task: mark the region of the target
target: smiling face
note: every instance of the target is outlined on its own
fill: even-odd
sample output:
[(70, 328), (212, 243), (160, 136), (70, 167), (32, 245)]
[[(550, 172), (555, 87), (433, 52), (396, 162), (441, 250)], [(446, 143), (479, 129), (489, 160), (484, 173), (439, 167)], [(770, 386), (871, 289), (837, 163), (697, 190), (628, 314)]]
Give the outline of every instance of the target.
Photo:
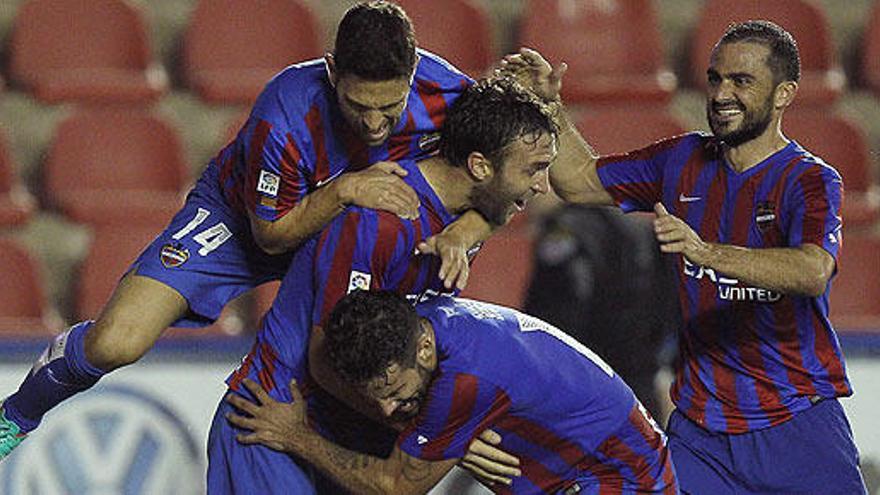
[(731, 147), (735, 147), (759, 137), (766, 132), (774, 117), (774, 96), (777, 85), (767, 61), (770, 51), (767, 46), (754, 42), (744, 41), (719, 44), (713, 52), (708, 70), (707, 119), (710, 127), (715, 135)]
[(410, 88), (410, 79), (406, 77), (382, 81), (374, 81), (363, 79), (354, 75), (347, 74), (336, 79), (335, 86), (338, 103), (343, 116), (348, 124), (368, 146), (378, 146), (385, 142), (400, 119), (405, 107)]
[(527, 204), (535, 195), (547, 193), (549, 189), (549, 168), (557, 154), (557, 146), (555, 136), (542, 132), (539, 136), (529, 135), (521, 136), (509, 144), (501, 155), (500, 163), (496, 164), (490, 179), (475, 186), (470, 195), (470, 202), (473, 208), (480, 212), (489, 221), (497, 225), (502, 225), (508, 222), (515, 213), (524, 210)]

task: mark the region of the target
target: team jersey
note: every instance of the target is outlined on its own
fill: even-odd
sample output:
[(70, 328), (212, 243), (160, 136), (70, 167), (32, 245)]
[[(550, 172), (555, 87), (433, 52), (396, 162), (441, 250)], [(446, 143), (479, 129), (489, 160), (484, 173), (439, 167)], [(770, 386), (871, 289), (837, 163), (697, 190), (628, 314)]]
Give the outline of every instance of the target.
[(403, 114), (387, 141), (379, 146), (369, 147), (356, 136), (345, 122), (336, 102), (336, 94), (328, 79), (326, 63), (323, 59), (308, 61), (288, 67), (273, 78), (258, 98), (246, 123), (235, 139), (211, 161), (207, 175), (213, 179), (202, 186), (214, 188), (236, 212), (251, 211), (265, 221), (275, 221), (291, 209), (307, 194), (347, 170), (357, 170), (381, 160), (422, 159), (435, 151), (447, 108), (473, 81), (433, 53), (419, 50), (420, 57)]
[(675, 474), (665, 446), (665, 437), (640, 406), (631, 390), (602, 359), (568, 335), (540, 320), (508, 308), (475, 301), (442, 296), (417, 305), (417, 311), (433, 325), (439, 361), (419, 414), (397, 439), (399, 448), (411, 456), (427, 460), (463, 458), (472, 439), (488, 427), (502, 435), (501, 449), (519, 458), (523, 475), (514, 479), (511, 487), (494, 486), (498, 493), (676, 493)]
[(308, 340), (312, 326), (320, 324), (340, 299), (352, 289), (379, 289), (394, 290), (414, 300), (438, 294), (445, 290), (438, 276), (440, 261), (437, 256), (415, 256), (414, 251), (419, 241), (438, 233), (457, 217), (447, 211), (412, 160), (399, 162), (409, 173), (403, 180), (414, 189), (420, 200), (419, 218), (412, 220), (404, 220), (391, 213), (358, 207), (350, 207), (336, 218), (317, 236), (300, 248), (283, 280), (275, 300), (265, 317), (253, 348), (242, 364), (226, 381), (231, 389), (239, 391), (241, 379), (248, 377), (258, 382), (277, 399), (290, 401), (288, 383), (294, 377), (307, 387), (303, 395), (308, 395), (310, 384), (306, 367)]
[[(780, 424), (811, 405), (810, 398), (851, 395), (841, 348), (828, 317), (830, 284), (818, 298), (787, 295), (741, 282), (725, 274), (690, 262), (682, 256), (676, 260), (680, 306), (684, 322), (679, 341), (681, 360), (671, 392), (675, 405), (700, 426), (719, 432), (740, 433)], [(651, 211), (654, 204), (661, 201), (670, 213), (684, 220), (704, 241), (753, 248), (784, 248), (812, 244), (822, 247), (836, 259), (842, 242), (841, 223), (842, 180), (837, 171), (793, 141), (755, 166), (739, 174), (725, 162), (719, 142), (704, 133), (688, 133), (633, 152), (601, 158), (596, 166), (603, 186), (624, 211)]]

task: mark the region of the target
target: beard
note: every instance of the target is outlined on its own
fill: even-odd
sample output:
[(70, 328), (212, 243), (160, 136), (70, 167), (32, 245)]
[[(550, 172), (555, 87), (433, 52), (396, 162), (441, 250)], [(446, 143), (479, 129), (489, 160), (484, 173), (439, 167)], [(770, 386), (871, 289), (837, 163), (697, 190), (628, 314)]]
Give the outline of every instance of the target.
[(499, 226), (506, 224), (513, 214), (513, 201), (517, 198), (512, 198), (504, 189), (501, 184), (500, 178), (496, 176), (487, 185), (479, 185), (473, 188), (469, 195), (469, 200), (472, 208), (479, 212), (488, 222), (494, 225)]
[(771, 109), (772, 107), (772, 92), (761, 107), (753, 109), (746, 108), (740, 103), (736, 104), (742, 112), (742, 121), (737, 129), (725, 130), (724, 124), (717, 122), (713, 113), (713, 103), (711, 100), (707, 102), (706, 112), (709, 125), (714, 135), (730, 147), (736, 147), (752, 140), (763, 134), (769, 126), (772, 119)]

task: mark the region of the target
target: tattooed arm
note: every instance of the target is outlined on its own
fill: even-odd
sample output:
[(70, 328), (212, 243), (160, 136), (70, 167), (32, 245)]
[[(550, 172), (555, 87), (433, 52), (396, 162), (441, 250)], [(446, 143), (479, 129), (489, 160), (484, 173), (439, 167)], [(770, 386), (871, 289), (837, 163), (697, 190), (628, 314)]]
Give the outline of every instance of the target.
[(338, 484), (351, 492), (367, 494), (425, 494), (460, 460), (426, 461), (412, 457), (395, 447), (387, 460), (345, 449), (320, 436), (307, 422), (305, 403), (295, 383), (290, 384), (292, 403), (275, 402), (258, 384), (246, 379), (244, 384), (256, 398), (256, 403), (250, 402), (236, 395), (231, 395), (226, 399), (245, 415), (230, 414), (226, 417), (233, 425), (252, 432), (238, 435), (239, 442), (246, 444), (262, 444), (276, 450), (294, 454), (304, 459), (328, 475)]

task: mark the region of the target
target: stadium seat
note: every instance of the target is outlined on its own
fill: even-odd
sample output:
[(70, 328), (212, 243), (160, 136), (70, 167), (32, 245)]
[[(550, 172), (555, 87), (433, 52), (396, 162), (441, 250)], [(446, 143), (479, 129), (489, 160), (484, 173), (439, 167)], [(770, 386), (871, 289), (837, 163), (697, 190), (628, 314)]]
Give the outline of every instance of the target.
[(189, 169), (184, 161), (181, 145), (175, 130), (157, 116), (145, 111), (115, 108), (81, 109), (60, 123), (57, 128), (44, 165), (43, 176), (45, 202), (75, 221), (88, 224), (119, 223), (135, 224), (168, 221), (182, 204), (182, 192), (188, 184)]
[(880, 98), (880, 2), (875, 1), (871, 17), (865, 28), (862, 40), (861, 51), (861, 71), (865, 84), (871, 88), (876, 95)]
[(17, 83), (45, 102), (84, 100), (107, 102), (137, 102), (154, 100), (168, 88), (167, 75), (161, 67), (153, 61), (145, 22), (140, 12), (128, 2), (121, 0), (28, 0), (22, 4), (15, 17), (9, 50), (10, 56), (10, 77)]
[(866, 137), (861, 128), (846, 118), (815, 108), (794, 108), (784, 114), (783, 127), (787, 137), (795, 140), (836, 168), (842, 175), (845, 190), (843, 207), (844, 227), (868, 226), (880, 217), (880, 189), (872, 175), (871, 159)]
[(477, 78), (482, 76), (496, 58), (493, 47), (491, 21), (483, 8), (472, 0), (445, 0), (441, 6), (433, 0), (399, 0), (398, 2), (406, 11), (413, 23), (419, 45), (442, 56), (468, 75)]
[(532, 262), (533, 236), (527, 223), (518, 223), (514, 225), (509, 225), (486, 241), (472, 264), (467, 286), (461, 296), (499, 304), (519, 309), (523, 307), (527, 286), (531, 276)]
[[(129, 226), (125, 225), (106, 225), (96, 228), (93, 232), (92, 243), (88, 254), (80, 266), (74, 286), (74, 311), (76, 319), (96, 318), (109, 299), (118, 282), (134, 260), (165, 226), (163, 222), (156, 222), (152, 225)], [(166, 336), (194, 337), (208, 335), (226, 335), (242, 331), (242, 320), (234, 307), (227, 307), (216, 324), (202, 329), (174, 329), (166, 332)]]
[(844, 235), (841, 256), (839, 260), (837, 277), (833, 278), (831, 296), (831, 320), (839, 330), (859, 330), (872, 329), (880, 332), (880, 238), (873, 236)]
[(199, 0), (187, 26), (183, 42), (183, 75), (189, 86), (205, 100), (214, 103), (251, 103), (272, 76), (287, 65), (322, 55), (322, 43), (317, 18), (303, 1), (295, 0)]
[(36, 207), (36, 201), (20, 182), (17, 177), (11, 154), (1, 128), (0, 131), (0, 228), (19, 226), (25, 223), (32, 215)]
[(685, 128), (662, 107), (650, 107), (640, 108), (629, 106), (619, 108), (606, 106), (590, 108), (575, 124), (591, 146), (600, 154), (609, 154), (626, 152), (646, 146), (660, 139), (683, 133)]
[(829, 26), (824, 13), (818, 5), (809, 0), (764, 1), (760, 0), (710, 0), (703, 7), (691, 40), (690, 63), (692, 81), (698, 88), (706, 89), (706, 72), (711, 51), (730, 23), (756, 19), (767, 19), (780, 25), (792, 34), (797, 42), (800, 52), (802, 73), (795, 105), (826, 105), (834, 102), (845, 87), (846, 78), (836, 59)]
[(676, 86), (676, 77), (664, 65), (664, 56), (652, 0), (528, 0), (523, 13), (518, 45), (537, 49), (554, 64), (563, 61), (569, 65), (563, 88), (563, 97), (571, 103), (643, 102), (668, 102)]
[(30, 336), (45, 337), (49, 332), (59, 330), (60, 321), (55, 313), (46, 303), (44, 287), (38, 262), (17, 242), (8, 238), (0, 238), (0, 311), (0, 337), (19, 337)]

